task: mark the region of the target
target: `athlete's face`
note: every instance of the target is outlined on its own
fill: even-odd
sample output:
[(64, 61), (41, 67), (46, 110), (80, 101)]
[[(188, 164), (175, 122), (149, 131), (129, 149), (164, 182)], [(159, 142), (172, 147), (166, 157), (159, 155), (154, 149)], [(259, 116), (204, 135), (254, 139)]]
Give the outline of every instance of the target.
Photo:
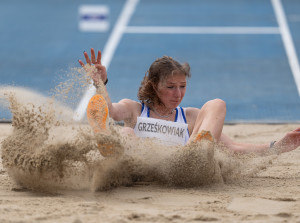
[(159, 82), (158, 87), (157, 94), (161, 101), (166, 107), (167, 108), (173, 109), (177, 107), (181, 102), (184, 96), (186, 91), (186, 87), (187, 83), (185, 75), (181, 73), (176, 73), (168, 76), (166, 79)]

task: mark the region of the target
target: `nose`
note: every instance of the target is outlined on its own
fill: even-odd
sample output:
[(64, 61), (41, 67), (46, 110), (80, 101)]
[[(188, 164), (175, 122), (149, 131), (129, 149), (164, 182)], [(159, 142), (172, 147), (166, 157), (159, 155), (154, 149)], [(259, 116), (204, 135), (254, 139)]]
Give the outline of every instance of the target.
[(181, 90), (178, 86), (175, 90), (174, 95), (179, 98), (181, 97)]

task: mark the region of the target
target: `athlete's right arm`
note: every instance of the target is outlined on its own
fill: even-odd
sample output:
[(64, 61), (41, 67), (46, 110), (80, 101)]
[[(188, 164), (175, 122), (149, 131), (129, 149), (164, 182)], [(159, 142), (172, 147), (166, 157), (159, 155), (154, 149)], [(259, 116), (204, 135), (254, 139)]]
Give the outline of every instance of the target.
[[(84, 51), (84, 56), (86, 60), (86, 63), (85, 65), (81, 60), (78, 60), (81, 66), (85, 68), (85, 69), (89, 74), (93, 80), (94, 84), (99, 87), (97, 90), (97, 94), (101, 94), (105, 97), (109, 110), (109, 116), (116, 121), (120, 121), (127, 120), (131, 121), (135, 119), (139, 112), (141, 107), (140, 103), (129, 99), (124, 99), (116, 103), (112, 103), (109, 96), (105, 85), (100, 84), (101, 80), (104, 84), (107, 80), (107, 74), (105, 66), (101, 62), (101, 51), (98, 51), (97, 58), (94, 50), (92, 47), (91, 52), (91, 60), (89, 57), (88, 53)], [(86, 64), (87, 64), (92, 65), (94, 63), (96, 70), (92, 70)]]
[(123, 99), (116, 103), (112, 103), (111, 107), (109, 107), (109, 113), (111, 118), (112, 118), (116, 121), (122, 121), (126, 120), (130, 122), (135, 122), (135, 118), (139, 115), (138, 113), (141, 109), (141, 104), (137, 102), (130, 99)]

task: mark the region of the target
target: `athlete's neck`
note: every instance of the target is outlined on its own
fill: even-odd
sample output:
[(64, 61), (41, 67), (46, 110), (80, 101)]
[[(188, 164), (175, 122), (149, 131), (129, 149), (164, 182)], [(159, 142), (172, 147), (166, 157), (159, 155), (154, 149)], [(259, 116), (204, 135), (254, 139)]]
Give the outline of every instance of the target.
[(169, 109), (171, 108), (167, 108), (164, 106), (153, 106), (152, 109), (155, 114), (161, 118), (167, 118), (171, 116), (173, 114), (175, 110), (175, 108)]

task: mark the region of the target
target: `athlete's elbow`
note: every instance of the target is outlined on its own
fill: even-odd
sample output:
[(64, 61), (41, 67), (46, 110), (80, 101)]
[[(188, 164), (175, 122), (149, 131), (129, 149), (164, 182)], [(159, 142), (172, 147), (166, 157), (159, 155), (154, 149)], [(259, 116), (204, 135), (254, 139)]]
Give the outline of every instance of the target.
[(109, 111), (109, 114), (110, 118), (111, 118), (115, 121), (122, 121), (119, 116), (117, 111), (115, 111), (117, 110), (112, 107)]

